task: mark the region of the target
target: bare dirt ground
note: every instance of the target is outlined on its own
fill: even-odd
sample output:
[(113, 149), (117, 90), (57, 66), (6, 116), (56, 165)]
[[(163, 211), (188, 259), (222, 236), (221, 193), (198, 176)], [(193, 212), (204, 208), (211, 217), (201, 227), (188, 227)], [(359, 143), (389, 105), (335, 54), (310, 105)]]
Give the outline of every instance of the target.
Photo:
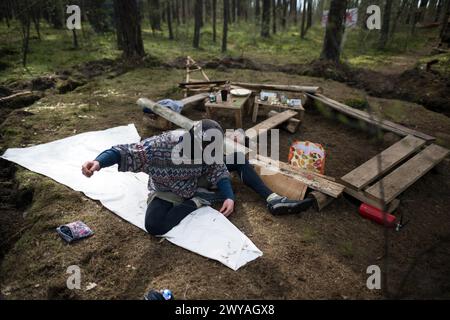
[[(153, 237), (122, 220), (96, 202), (49, 179), (20, 168), (15, 173), (15, 188), (33, 196), (28, 206), (20, 209), (10, 206), (0, 213), (3, 217), (13, 210), (19, 213), (9, 224), (17, 232), (2, 231), (2, 252), (4, 256), (0, 268), (0, 285), (2, 296), (7, 299), (140, 299), (149, 288), (170, 288), (178, 299), (330, 299), (433, 298), (450, 298), (450, 273), (449, 164), (447, 159), (440, 168), (429, 173), (401, 196), (400, 210), (410, 222), (401, 232), (388, 231), (388, 257), (384, 256), (385, 236), (383, 228), (357, 216), (358, 203), (346, 197), (336, 200), (320, 214), (311, 209), (303, 215), (274, 217), (268, 213), (262, 200), (234, 178), (233, 184), (237, 197), (236, 211), (229, 219), (264, 252), (263, 256), (235, 272), (220, 264)], [(141, 113), (135, 105), (137, 98), (144, 96), (154, 99), (180, 97), (175, 84), (183, 78), (182, 70), (140, 68), (112, 78), (97, 78), (69, 93), (48, 95), (28, 108), (13, 111), (0, 127), (2, 149), (48, 142), (78, 133), (134, 123), (143, 137), (159, 133), (144, 126)], [(397, 138), (389, 133), (382, 139), (376, 139), (339, 115), (326, 116), (309, 106), (299, 132), (295, 135), (281, 134), (281, 158), (286, 161), (289, 144), (296, 139), (313, 141), (323, 144), (328, 154), (326, 174), (340, 177), (395, 142)], [(326, 95), (343, 102), (352, 99), (366, 99), (382, 116), (438, 137), (437, 143), (448, 147), (450, 143), (450, 119), (411, 102), (370, 97), (365, 92), (334, 81), (282, 73), (217, 69), (208, 71), (212, 78), (291, 84), (318, 85), (323, 86)], [(65, 245), (55, 232), (57, 225), (83, 219), (95, 232), (95, 236), (72, 245)], [(388, 292), (366, 289), (367, 266), (377, 264), (387, 273)], [(81, 267), (83, 290), (70, 291), (66, 287), (67, 267), (74, 264)], [(193, 110), (186, 115), (193, 119), (205, 117), (203, 110)], [(232, 127), (232, 118), (225, 115), (219, 119), (225, 128)], [(92, 290), (84, 290), (91, 281), (98, 285)], [(244, 122), (249, 128), (252, 121), (247, 117)]]

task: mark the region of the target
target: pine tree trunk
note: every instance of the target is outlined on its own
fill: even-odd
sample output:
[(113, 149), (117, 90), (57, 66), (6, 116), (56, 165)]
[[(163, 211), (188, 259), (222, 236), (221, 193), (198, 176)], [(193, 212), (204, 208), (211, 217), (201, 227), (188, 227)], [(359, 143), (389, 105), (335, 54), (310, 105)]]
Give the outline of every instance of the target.
[(438, 5), (437, 3), (436, 11), (435, 15), (434, 22), (438, 22), (441, 16), (442, 9), (443, 5), (446, 0), (439, 0)]
[(380, 36), (379, 45), (379, 49), (383, 49), (385, 48), (389, 38), (390, 25), (392, 6), (392, 1), (388, 0), (385, 3), (382, 26)]
[(231, 22), (234, 23), (236, 22), (236, 12), (237, 0), (232, 0), (231, 13)]
[(290, 14), (291, 18), (295, 25), (296, 23), (297, 25), (297, 0), (291, 0), (290, 3)]
[(173, 27), (172, 28), (173, 18), (173, 11), (172, 13), (173, 8), (170, 2), (174, 0), (167, 0), (166, 9), (166, 17), (168, 26), (169, 36), (169, 40), (174, 40)]
[(229, 13), (229, 9), (230, 5), (229, 4), (229, 0), (224, 0), (223, 5), (224, 5), (223, 16), (223, 28), (222, 47), (222, 52), (226, 52), (227, 50), (227, 39), (228, 31)]
[(154, 33), (156, 30), (161, 31), (161, 15), (160, 0), (150, 0), (148, 1), (149, 9), (149, 13), (150, 25)]
[(313, 10), (313, 2), (312, 0), (308, 0), (307, 20), (307, 24), (306, 29), (307, 30), (312, 27)]
[(262, 15), (261, 34), (262, 37), (266, 38), (270, 37), (270, 21), (271, 9), (270, 11), (271, 4), (271, 0), (263, 0)]
[(170, 0), (171, 4), (171, 9), (172, 25), (174, 21), (175, 21), (177, 25), (180, 25), (180, 18), (178, 12), (178, 8), (177, 4), (178, 0)]
[(259, 23), (261, 15), (261, 9), (260, 0), (255, 0), (255, 18), (258, 23)]
[(432, 22), (434, 21), (434, 17), (436, 12), (438, 1), (439, 0), (431, 0), (427, 9), (425, 16), (425, 20), (428, 22)]
[(398, 8), (398, 10), (395, 17), (390, 33), (390, 37), (393, 37), (395, 33), (397, 28), (397, 24), (403, 12), (404, 12), (409, 1), (407, 0), (403, 0), (401, 4)]
[(450, 0), (447, 0), (444, 5), (443, 8), (442, 26), (440, 32), (441, 41), (443, 42), (447, 42), (448, 44), (448, 40), (447, 37), (449, 37), (450, 30), (449, 29), (450, 8)]
[(285, 30), (287, 28), (287, 24), (288, 6), (288, 0), (282, 0), (282, 16), (281, 20), (282, 28)]
[(114, 10), (114, 23), (116, 31), (117, 48), (120, 50), (123, 50), (124, 43), (123, 40), (123, 33), (121, 27), (120, 19), (119, 14), (118, 14), (120, 10), (118, 6), (118, 1), (114, 0), (113, 4)]
[[(361, 3), (358, 8), (358, 15), (359, 25), (362, 29), (367, 30), (367, 26), (366, 24), (368, 16), (367, 13), (367, 8), (369, 4), (370, 1), (368, 0), (362, 0)], [(324, 8), (325, 7), (322, 7), (322, 11)], [(324, 5), (322, 2), (322, 6)]]
[(31, 11), (33, 23), (37, 34), (38, 39), (41, 40), (40, 25), (40, 19), (41, 15), (40, 8), (38, 5), (39, 4), (34, 3), (32, 6)]
[(141, 58), (145, 56), (145, 53), (142, 38), (137, 1), (133, 0), (114, 0), (115, 4), (116, 14), (118, 18), (118, 23), (119, 27), (117, 31), (121, 31), (122, 47), (124, 58), (132, 60)]
[(213, 37), (213, 42), (216, 42), (217, 35), (216, 33), (217, 15), (217, 0), (212, 0), (212, 19)]
[(426, 10), (429, 0), (421, 0), (420, 3), (419, 7), (418, 18), (417, 22), (423, 22), (424, 20)]
[(305, 0), (303, 0), (302, 20), (301, 27), (301, 38), (304, 39), (306, 32), (306, 5), (307, 1)]
[(272, 33), (275, 35), (277, 32), (277, 11), (276, 0), (272, 0)]
[(339, 63), (340, 56), (341, 52), (341, 45), (344, 28), (344, 20), (347, 4), (347, 0), (331, 0), (328, 21), (326, 28), (326, 30), (323, 47), (321, 55), (321, 59), (327, 60), (331, 61), (335, 63)]
[(73, 45), (75, 49), (78, 49), (79, 48), (78, 39), (75, 27), (73, 30), (72, 28), (73, 40)]
[(415, 33), (417, 21), (418, 21), (420, 12), (419, 12), (418, 8), (418, 4), (419, 0), (412, 0), (411, 17), (410, 16), (411, 26), (411, 35), (414, 35)]
[(195, 48), (199, 48), (200, 46), (200, 36), (202, 21), (202, 16), (201, 12), (202, 12), (203, 1), (201, 0), (195, 0), (195, 6), (194, 11), (195, 19), (194, 32), (193, 47)]

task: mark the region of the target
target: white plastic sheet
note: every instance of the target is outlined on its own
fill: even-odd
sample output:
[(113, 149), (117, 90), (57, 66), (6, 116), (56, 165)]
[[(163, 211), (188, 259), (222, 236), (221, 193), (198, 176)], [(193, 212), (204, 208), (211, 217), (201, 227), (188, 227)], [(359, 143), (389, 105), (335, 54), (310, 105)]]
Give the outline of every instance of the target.
[[(81, 175), (81, 166), (86, 160), (93, 159), (102, 151), (108, 149), (113, 145), (135, 143), (141, 139), (134, 125), (130, 125), (113, 128), (102, 131), (88, 132), (56, 141), (26, 148), (19, 148), (7, 149), (2, 158), (16, 163), (30, 170), (44, 175), (77, 191), (83, 192), (88, 197), (99, 201), (107, 208), (124, 219), (145, 231), (144, 225), (146, 208), (148, 175), (143, 173), (121, 173), (117, 171), (117, 166), (103, 169), (89, 179)], [(219, 261), (234, 270), (259, 257), (263, 254), (257, 247), (224, 216), (210, 207), (204, 207), (194, 212), (164, 236), (167, 240), (181, 247), (206, 257)]]

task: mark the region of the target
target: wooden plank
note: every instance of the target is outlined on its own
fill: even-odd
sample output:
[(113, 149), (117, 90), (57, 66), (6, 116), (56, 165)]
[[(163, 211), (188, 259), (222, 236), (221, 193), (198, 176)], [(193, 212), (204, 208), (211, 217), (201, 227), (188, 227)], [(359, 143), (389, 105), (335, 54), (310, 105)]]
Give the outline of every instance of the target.
[(393, 168), (398, 164), (414, 153), (427, 142), (425, 140), (409, 135), (390, 147), (347, 174), (341, 178), (343, 181), (358, 190), (362, 189)]
[(265, 174), (261, 175), (261, 170), (266, 170), (265, 173), (267, 173), (269, 169), (268, 169), (260, 163), (254, 165), (256, 171), (261, 178), (265, 185), (273, 191), (280, 195), (288, 198), (294, 200), (303, 200), (305, 196), (307, 189), (307, 185), (300, 181), (295, 178), (283, 173), (272, 171), (270, 175)]
[(303, 92), (315, 94), (324, 92), (323, 91), (322, 87), (310, 86), (286, 85), (266, 84), (244, 83), (242, 82), (232, 82), (232, 84), (238, 86), (249, 89), (254, 91), (267, 90), (281, 91), (292, 92)]
[(335, 198), (339, 197), (343, 192), (344, 186), (332, 181), (326, 179), (315, 174), (311, 172), (300, 170), (286, 170), (274, 165), (270, 163), (264, 162), (257, 159), (249, 159), (250, 163), (253, 165), (257, 165), (262, 166), (269, 170), (285, 174), (297, 180), (306, 184), (310, 188), (321, 192)]
[(327, 206), (333, 202), (334, 200), (334, 198), (328, 196), (318, 191), (313, 191), (308, 194), (309, 199), (310, 198), (316, 199), (315, 200), (314, 205), (316, 210), (320, 212), (321, 211)]
[(182, 99), (181, 101), (183, 104), (184, 105), (183, 110), (184, 110), (205, 101), (208, 97), (208, 93), (201, 93)]
[(211, 85), (218, 86), (225, 85), (227, 82), (227, 80), (219, 80), (205, 81), (201, 80), (199, 81), (195, 81), (191, 80), (190, 82), (183, 82), (179, 83), (179, 88), (183, 88), (200, 85)]
[[(336, 179), (332, 177), (318, 173), (313, 171), (309, 171), (299, 167), (293, 166), (287, 163), (272, 159), (259, 154), (255, 157), (259, 160), (266, 163), (271, 164), (279, 168), (284, 171), (297, 173), (300, 174), (304, 174), (313, 175), (336, 183)], [(341, 184), (337, 183), (337, 185), (341, 186)]]
[(395, 199), (391, 202), (388, 204), (384, 204), (380, 201), (371, 198), (365, 195), (363, 192), (355, 190), (349, 187), (346, 187), (344, 191), (345, 193), (362, 202), (368, 204), (377, 208), (381, 210), (386, 210), (386, 212), (391, 213), (397, 209), (400, 203), (400, 200), (396, 199)]
[(367, 112), (350, 107), (344, 104), (340, 103), (325, 96), (321, 94), (312, 94), (306, 93), (308, 97), (321, 102), (326, 105), (334, 109), (351, 117), (362, 120), (366, 122), (379, 127), (387, 131), (389, 131), (402, 136), (412, 135), (418, 137), (427, 141), (432, 141), (436, 140), (436, 138), (415, 130), (411, 129), (399, 124), (386, 120), (381, 119), (375, 115), (368, 114)]
[(246, 130), (246, 136), (250, 139), (254, 139), (264, 132), (276, 127), (297, 115), (297, 112), (290, 110), (288, 110), (271, 117), (253, 127)]
[[(285, 130), (291, 133), (296, 133), (301, 123), (301, 120), (295, 118), (291, 118), (285, 123), (283, 123), (281, 127)], [(268, 113), (268, 117), (272, 117), (280, 113), (278, 112), (273, 110)]]
[(447, 156), (449, 152), (449, 150), (434, 144), (424, 149), (424, 150), (372, 186), (364, 191), (369, 195), (377, 199), (379, 199), (387, 203), (391, 201), (424, 175)]

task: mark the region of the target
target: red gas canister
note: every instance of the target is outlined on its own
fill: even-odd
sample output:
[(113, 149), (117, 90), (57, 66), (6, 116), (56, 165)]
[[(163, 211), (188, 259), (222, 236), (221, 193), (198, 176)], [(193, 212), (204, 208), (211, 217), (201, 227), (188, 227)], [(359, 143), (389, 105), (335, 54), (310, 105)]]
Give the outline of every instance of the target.
[(387, 227), (392, 228), (396, 227), (397, 223), (397, 218), (393, 215), (384, 212), (375, 207), (369, 205), (365, 203), (362, 203), (359, 208), (359, 211), (360, 215), (379, 224), (384, 225)]

